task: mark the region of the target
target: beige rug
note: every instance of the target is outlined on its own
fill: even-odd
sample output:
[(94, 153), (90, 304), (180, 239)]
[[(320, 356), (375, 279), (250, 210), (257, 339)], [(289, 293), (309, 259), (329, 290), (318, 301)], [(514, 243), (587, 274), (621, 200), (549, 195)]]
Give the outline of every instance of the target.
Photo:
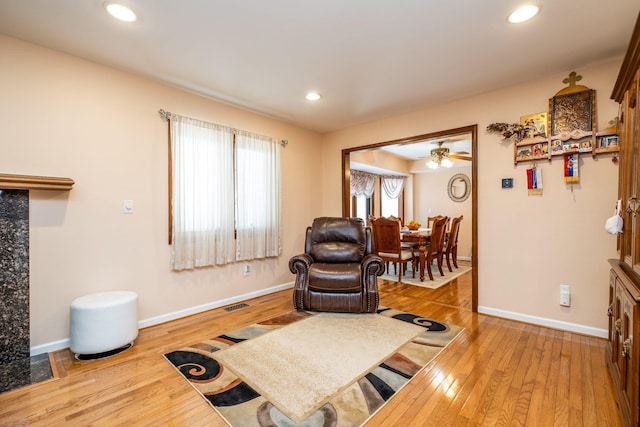
[(296, 311), (165, 354), (166, 358), (230, 425), (238, 427), (279, 426), (304, 426), (309, 427), (331, 425), (360, 426), (388, 401), (458, 335), (462, 328), (392, 309), (382, 308), (377, 313), (363, 315), (301, 312)]
[[(437, 265), (432, 266), (432, 271), (434, 279), (433, 281), (429, 279), (428, 273), (425, 267), (425, 277), (424, 281), (421, 281), (419, 275), (419, 269), (416, 269), (416, 277), (412, 278), (411, 265), (409, 262), (407, 269), (407, 274), (403, 274), (401, 283), (424, 287), (432, 289), (436, 289), (445, 285), (454, 279), (471, 270), (471, 266), (458, 262), (459, 268), (456, 268), (452, 266), (453, 272), (449, 272), (445, 264), (443, 268), (444, 276), (440, 275)], [(393, 266), (390, 266), (390, 274), (385, 273), (379, 278), (394, 282), (398, 282), (398, 276)]]
[[(283, 328), (228, 348), (216, 353), (216, 359), (255, 387), (258, 392), (267, 398), (293, 421), (299, 423), (324, 404), (330, 396), (340, 391), (354, 379), (363, 375), (373, 366), (381, 363), (399, 347), (424, 331), (422, 327), (375, 314), (347, 314), (321, 313)], [(345, 355), (357, 355), (357, 357), (345, 357)], [(301, 369), (292, 369), (298, 365)]]

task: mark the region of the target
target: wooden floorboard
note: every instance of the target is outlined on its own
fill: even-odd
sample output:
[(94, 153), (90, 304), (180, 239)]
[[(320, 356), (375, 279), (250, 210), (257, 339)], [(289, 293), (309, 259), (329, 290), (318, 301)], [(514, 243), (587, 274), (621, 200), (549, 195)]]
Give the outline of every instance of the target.
[[(463, 326), (465, 330), (386, 405), (367, 422), (367, 426), (591, 426), (623, 426), (604, 357), (605, 340), (478, 314), (471, 312), (471, 272), (436, 290), (386, 281), (380, 282), (380, 305)], [(291, 291), (286, 290), (247, 301), (248, 307), (228, 312), (222, 309), (216, 309), (141, 330), (134, 347), (109, 359), (93, 361), (77, 361), (68, 349), (51, 353), (56, 379), (0, 394), (0, 426), (39, 426), (62, 425), (225, 426), (226, 424), (193, 388), (162, 358), (165, 353), (292, 310)]]

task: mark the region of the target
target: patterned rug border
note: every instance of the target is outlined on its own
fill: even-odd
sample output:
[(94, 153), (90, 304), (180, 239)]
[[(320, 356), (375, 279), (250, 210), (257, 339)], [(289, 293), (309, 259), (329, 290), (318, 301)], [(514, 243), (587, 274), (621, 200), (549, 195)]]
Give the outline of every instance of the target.
[(165, 354), (165, 358), (176, 370), (230, 426), (245, 427), (266, 425), (283, 426), (299, 425), (308, 427), (325, 425), (327, 421), (338, 422), (344, 425), (360, 426), (366, 422), (421, 371), (428, 367), (435, 357), (460, 335), (464, 328), (386, 307), (381, 307), (376, 314), (424, 327), (425, 331), (414, 339), (398, 347), (394, 353), (382, 363), (369, 369), (363, 376), (353, 379), (344, 390), (335, 394), (313, 414), (299, 424), (293, 422), (262, 395), (215, 359), (215, 352), (241, 342), (287, 326), (317, 313), (293, 311)]

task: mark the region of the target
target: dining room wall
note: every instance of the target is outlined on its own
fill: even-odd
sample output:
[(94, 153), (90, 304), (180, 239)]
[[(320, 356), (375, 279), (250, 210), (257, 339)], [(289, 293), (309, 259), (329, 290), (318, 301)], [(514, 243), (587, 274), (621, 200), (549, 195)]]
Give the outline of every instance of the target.
[[(426, 227), (428, 216), (444, 215), (451, 218), (463, 215), (464, 217), (461, 223), (458, 245), (458, 257), (470, 260), (472, 255), (472, 199), (470, 195), (465, 201), (459, 202), (452, 201), (448, 194), (448, 182), (456, 174), (463, 173), (471, 179), (471, 166), (458, 169), (440, 169), (436, 172), (419, 173), (414, 175), (414, 189), (413, 194), (415, 218)], [(470, 189), (473, 191), (473, 181)]]

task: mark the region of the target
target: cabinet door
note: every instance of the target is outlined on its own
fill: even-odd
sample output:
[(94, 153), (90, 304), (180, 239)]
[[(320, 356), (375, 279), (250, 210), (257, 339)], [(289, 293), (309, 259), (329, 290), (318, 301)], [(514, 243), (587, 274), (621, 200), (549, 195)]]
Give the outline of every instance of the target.
[(635, 322), (637, 307), (637, 303), (625, 289), (621, 282), (617, 281), (616, 290), (616, 297), (620, 305), (619, 319), (615, 320), (620, 324), (617, 335), (617, 351), (612, 355), (616, 360), (621, 402), (623, 413), (626, 413), (632, 424), (635, 425), (638, 420), (638, 371), (637, 360), (634, 360), (635, 353), (634, 346), (634, 338)]
[(619, 237), (619, 246), (622, 260), (636, 272), (640, 274), (640, 164), (640, 109), (638, 105), (639, 100), (638, 93), (640, 72), (637, 72), (632, 85), (625, 94), (622, 107), (622, 118), (620, 155), (621, 163), (619, 179), (619, 196), (623, 203), (624, 232)]

